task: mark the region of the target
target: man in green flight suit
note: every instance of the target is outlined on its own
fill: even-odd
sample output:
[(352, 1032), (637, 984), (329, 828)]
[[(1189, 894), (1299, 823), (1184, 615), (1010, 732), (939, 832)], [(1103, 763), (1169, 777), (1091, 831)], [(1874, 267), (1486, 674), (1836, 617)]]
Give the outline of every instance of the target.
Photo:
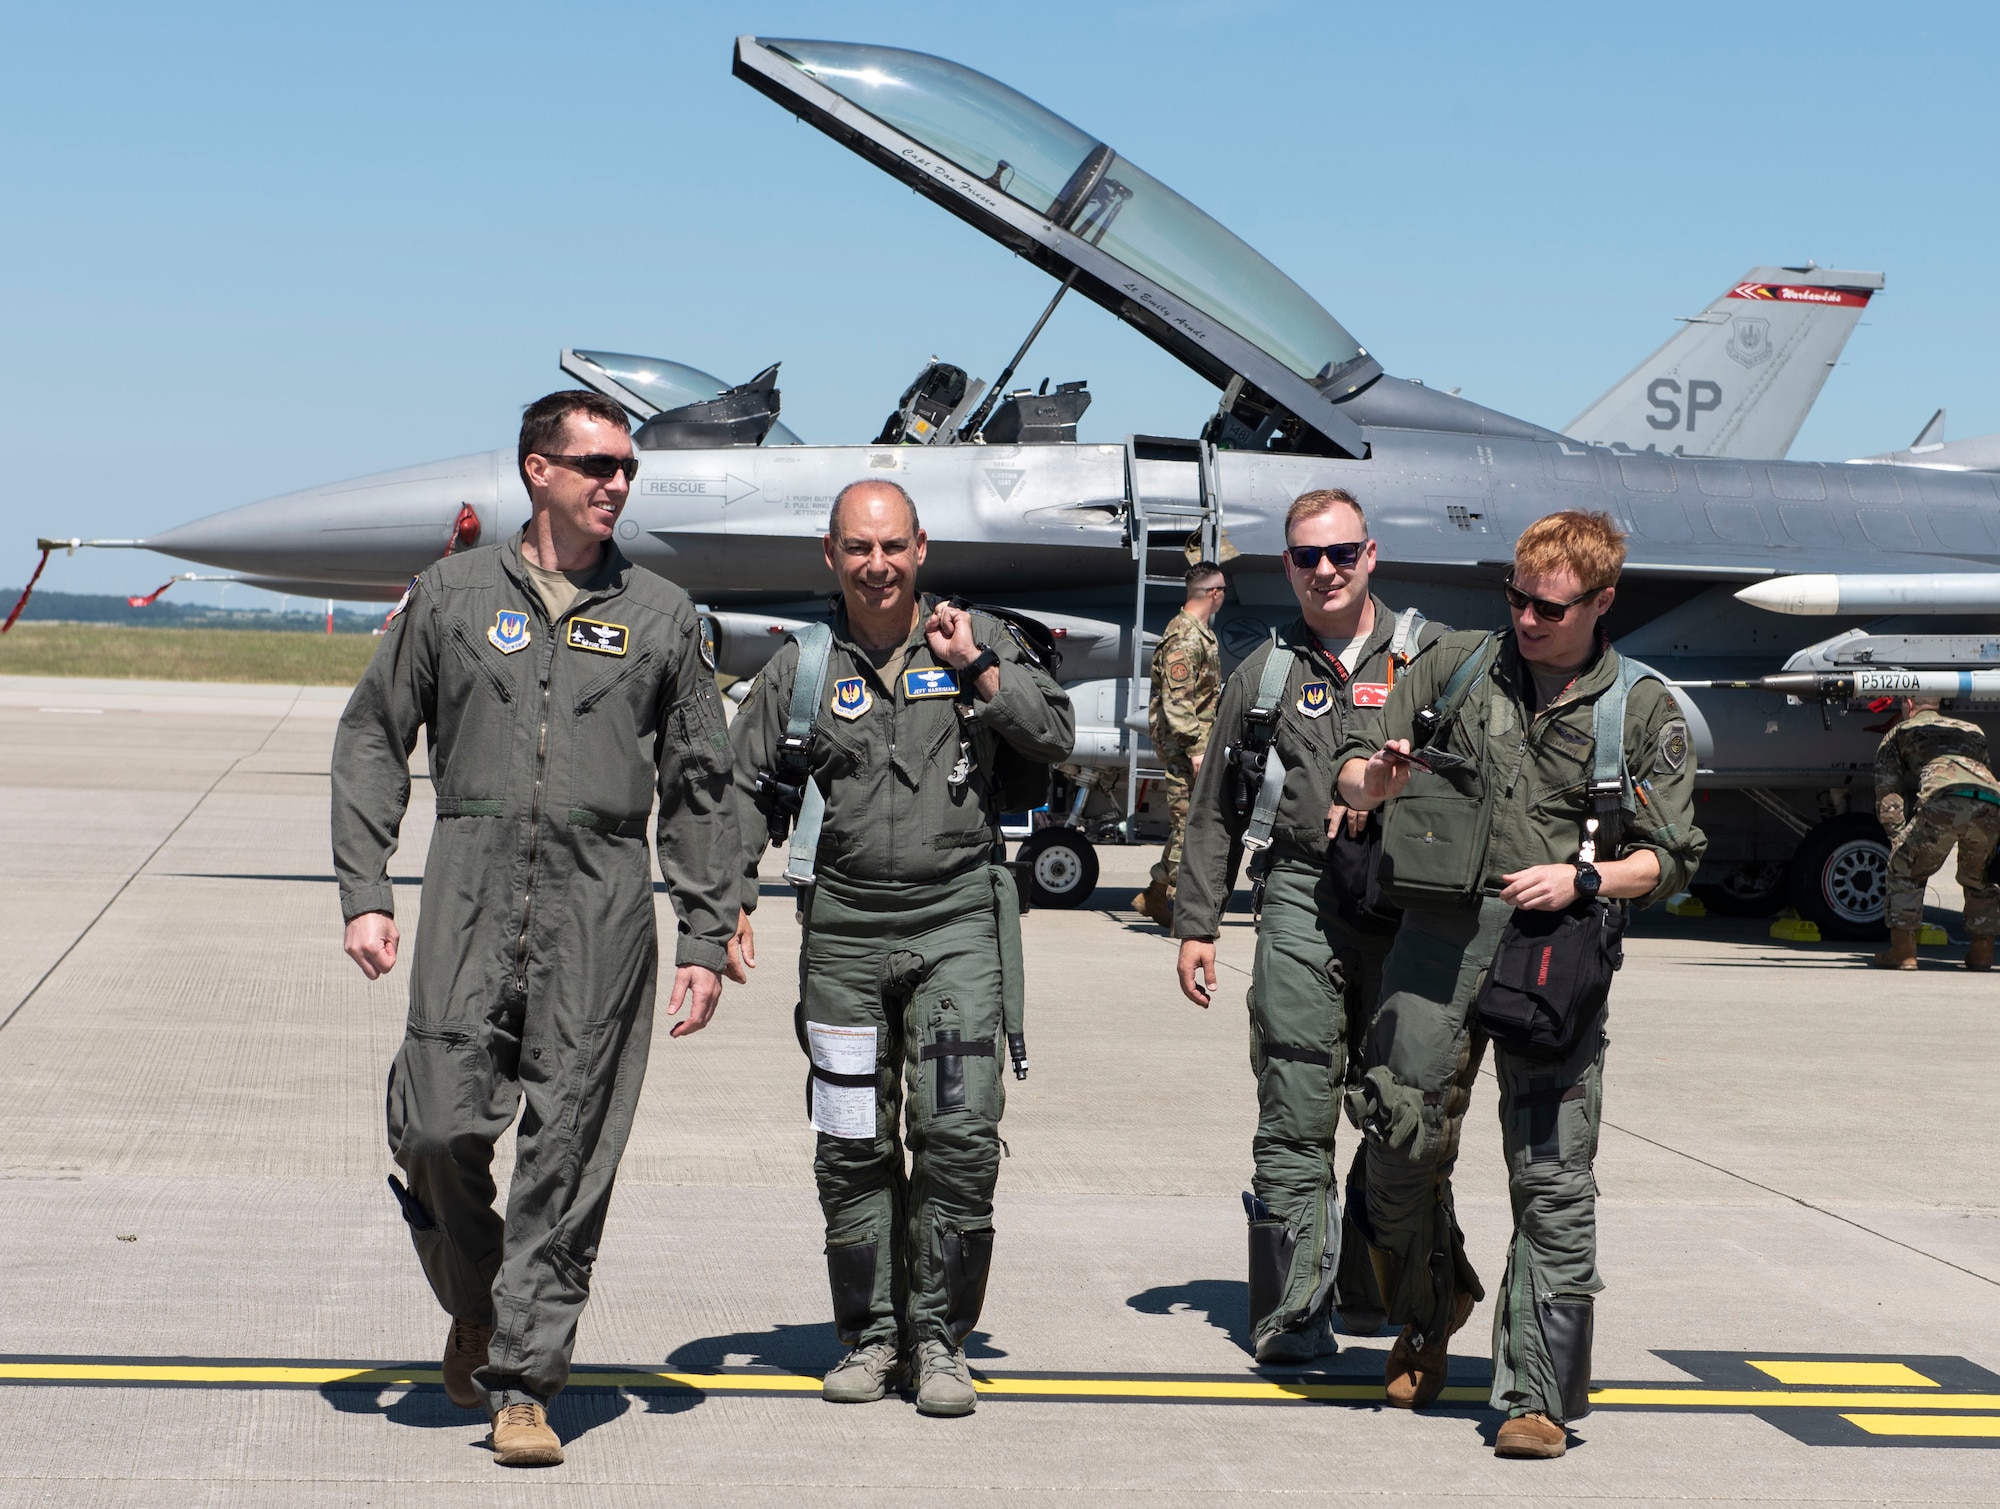
[[(1413, 612), (1398, 616), (1370, 592), (1376, 552), (1363, 511), (1347, 491), (1328, 489), (1304, 493), (1287, 511), (1284, 569), (1302, 613), (1237, 667), (1223, 691), (1209, 751), (1194, 786), (1174, 917), (1180, 989), (1205, 1009), (1215, 985), (1216, 940), (1241, 844), (1262, 897), (1249, 1001), (1251, 1053), (1260, 1106), (1250, 1218), (1249, 1285), (1253, 1350), (1262, 1363), (1303, 1363), (1334, 1351), (1329, 1309), (1337, 1306), (1349, 1331), (1372, 1335), (1384, 1320), (1366, 1250), (1360, 1149), (1349, 1175), (1346, 1221), (1336, 1224), (1335, 1130), (1352, 1047), (1369, 1019), (1395, 924), (1336, 892), (1327, 863), (1331, 834), (1341, 827), (1345, 842), (1366, 842), (1371, 819), (1337, 806), (1335, 754), (1349, 734), (1370, 738), (1395, 681), (1423, 647), (1445, 632)], [(1258, 807), (1262, 759), (1283, 766), (1277, 800)], [(1290, 662), (1284, 681), (1261, 696), (1274, 652)]]
[[(803, 887), (798, 1037), (811, 1061), (808, 1083), (834, 1320), (848, 1355), (825, 1376), (823, 1397), (844, 1404), (880, 1399), (902, 1377), (912, 1380), (921, 1413), (969, 1415), (977, 1404), (962, 1348), (978, 1321), (989, 1273), (1004, 1096), (998, 1058), (1004, 1023), (1019, 1022), (1021, 969), (1016, 881), (995, 861), (1004, 770), (1010, 760), (1055, 764), (1073, 753), (1076, 724), (1067, 696), (999, 619), (916, 593), (927, 544), (911, 499), (896, 483), (869, 479), (843, 488), (832, 508), (823, 550), (842, 588), (829, 636), (821, 625), (785, 643), (755, 681), (732, 727), (743, 849), (741, 913), (730, 973), (753, 967), (758, 858), (773, 814), (800, 813), (787, 875)], [(819, 643), (811, 665), (801, 641)]]
[[(523, 532), (498, 545), (447, 555), (415, 580), (340, 719), (332, 761), (332, 833), (349, 953), (371, 981), (395, 966), (400, 944), (387, 869), (410, 793), (409, 754), (423, 731), (436, 807), (411, 978), (407, 1032), (389, 1073), (388, 1141), (409, 1185), (391, 1179), (427, 1278), (451, 1321), (443, 1363), (445, 1390), (456, 1405), (488, 1409), (496, 1460), (505, 1465), (550, 1465), (564, 1459), (545, 1407), (564, 1385), (613, 1184), (648, 1061), (659, 958), (646, 835), (657, 796), (657, 854), (679, 921), (668, 1015), (689, 1004), (674, 1037), (701, 1029), (713, 1014), (735, 913), (737, 833), (721, 707), (687, 594), (627, 561), (610, 540), (637, 467), (623, 411), (598, 393), (552, 393), (524, 411), (517, 456), (533, 510)], [(525, 1100), (505, 1221), (493, 1208), (492, 1151)]]
[(1873, 957), (1875, 967), (1916, 970), (1925, 884), (1957, 846), (1957, 876), (1965, 897), (1964, 922), (1970, 939), (1964, 967), (1978, 972), (1992, 969), (1995, 933), (2000, 931), (2000, 888), (1987, 875), (2000, 835), (2000, 785), (1992, 773), (1985, 731), (1974, 723), (1943, 715), (1937, 698), (1905, 698), (1904, 717), (1889, 730), (1879, 747), (1875, 767), (1877, 813), (1892, 842), (1886, 907), (1891, 946)]
[[(1348, 807), (1371, 810), (1385, 804), (1384, 888), (1405, 907), (1365, 1049), (1366, 1075), (1348, 1098), (1365, 1131), (1373, 1256), (1390, 1320), (1403, 1325), (1385, 1369), (1388, 1403), (1409, 1409), (1433, 1404), (1445, 1386), (1448, 1341), (1484, 1294), (1455, 1220), (1450, 1178), (1465, 1110), (1486, 1043), (1472, 1007), (1512, 914), (1570, 912), (1597, 897), (1652, 902), (1684, 888), (1706, 846), (1691, 817), (1694, 764), (1687, 723), (1658, 679), (1636, 679), (1599, 629), (1625, 557), (1624, 539), (1607, 515), (1562, 512), (1539, 519), (1519, 536), (1506, 593), (1512, 627), (1493, 635), (1460, 632), (1441, 639), (1390, 693), (1378, 734), (1350, 737), (1341, 750), (1340, 792)], [(1600, 1118), (1605, 1035), (1599, 1014), (1556, 1063), (1500, 1045), (1495, 1064), (1515, 1231), (1494, 1322), (1492, 1404), (1507, 1413), (1494, 1447), (1500, 1456), (1555, 1457), (1567, 1450), (1564, 1423), (1588, 1410), (1593, 1297), (1603, 1286), (1596, 1264), (1594, 1157)], [(1604, 778), (1609, 793), (1596, 799), (1596, 704), (1624, 689), (1622, 769)], [(1426, 762), (1420, 785), (1412, 787), (1413, 760)]]
[(1149, 886), (1132, 898), (1132, 907), (1164, 928), (1171, 928), (1192, 783), (1201, 768), (1221, 689), (1220, 652), (1211, 623), (1227, 592), (1221, 567), (1206, 559), (1191, 566), (1185, 574), (1186, 595), (1182, 609), (1168, 622), (1154, 651), (1150, 672), (1149, 737), (1166, 773), (1162, 792), (1168, 816), (1168, 833), (1160, 860), (1153, 866)]

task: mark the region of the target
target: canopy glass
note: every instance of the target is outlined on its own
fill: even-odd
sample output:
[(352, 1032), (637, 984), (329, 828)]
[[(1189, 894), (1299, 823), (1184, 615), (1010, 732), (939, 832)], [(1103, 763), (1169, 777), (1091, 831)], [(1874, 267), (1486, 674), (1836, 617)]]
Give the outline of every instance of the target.
[(1040, 215), (1061, 214), (1063, 227), (1231, 329), (1306, 380), (1322, 378), (1364, 353), (1352, 336), (1305, 291), (1230, 231), (1163, 184), (1118, 156), (1097, 174), (1096, 139), (1017, 91), (981, 73), (937, 57), (895, 48), (794, 39), (758, 39), (818, 83)]
[[(678, 362), (657, 358), (576, 348), (574, 355), (600, 370), (632, 394), (666, 411), (714, 398), (730, 386), (714, 376)], [(801, 445), (799, 437), (781, 422), (774, 422), (763, 443), (767, 445)]]

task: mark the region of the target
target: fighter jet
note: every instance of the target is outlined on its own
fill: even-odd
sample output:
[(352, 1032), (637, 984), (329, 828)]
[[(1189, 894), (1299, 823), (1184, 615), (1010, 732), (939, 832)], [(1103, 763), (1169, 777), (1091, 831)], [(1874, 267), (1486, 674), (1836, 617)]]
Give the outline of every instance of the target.
[(1906, 449), (1856, 459), (1857, 464), (1880, 464), (1926, 467), (1943, 470), (1976, 471), (2000, 471), (2000, 432), (1957, 441), (1947, 441), (1944, 437), (1946, 410), (1940, 406)]
[[(634, 411), (641, 468), (618, 534), (628, 556), (682, 583), (706, 606), (720, 669), (747, 675), (795, 622), (825, 611), (819, 540), (833, 492), (856, 477), (892, 477), (918, 498), (932, 543), (926, 585), (1031, 610), (1049, 621), (1067, 649), (1061, 673), (1079, 707), (1079, 765), (1124, 770), (1127, 811), (1152, 757), (1139, 731), (1149, 634), (1166, 618), (1187, 551), (1229, 558), (1236, 599), (1217, 621), (1226, 655), (1241, 658), (1295, 610), (1279, 569), (1284, 509), (1308, 488), (1345, 487), (1364, 501), (1380, 548), (1382, 596), (1462, 627), (1504, 622), (1498, 583), (1519, 529), (1557, 508), (1606, 509), (1632, 536), (1613, 624), (1620, 647), (1677, 680), (1743, 682), (1780, 660), (1832, 656), (1789, 618), (1738, 599), (1738, 589), (1791, 573), (1956, 578), (2000, 563), (2000, 497), (1993, 477), (1925, 468), (1749, 461), (1626, 445), (1595, 445), (1393, 375), (1320, 303), (1236, 236), (1106, 143), (999, 81), (952, 61), (891, 47), (742, 36), (735, 45), (737, 77), (928, 199), (1045, 270), (1058, 286), (991, 387), (940, 361), (916, 376), (871, 444), (778, 444), (774, 371), (727, 391), (642, 389), (635, 359), (566, 352), (564, 368)], [(1864, 936), (1880, 926), (1886, 844), (1868, 811), (1875, 730), (1775, 690), (1682, 693), (1704, 779), (1702, 821), (1712, 840), (1699, 891), (1712, 906), (1753, 913), (1791, 900), (1829, 933)], [(395, 595), (431, 558), (511, 529), (526, 510), (510, 452), (500, 451), (257, 503), (136, 543), (267, 581), (340, 580), (344, 595)], [(1218, 388), (1218, 407), (1176, 434), (1080, 444), (1074, 434), (1088, 389), (1007, 386), (1056, 302), (1070, 293), (1096, 302)], [(1095, 879), (1080, 794), (1023, 848), (1043, 902), (1074, 903)], [(1870, 609), (1872, 639), (1893, 645), (1902, 609)]]

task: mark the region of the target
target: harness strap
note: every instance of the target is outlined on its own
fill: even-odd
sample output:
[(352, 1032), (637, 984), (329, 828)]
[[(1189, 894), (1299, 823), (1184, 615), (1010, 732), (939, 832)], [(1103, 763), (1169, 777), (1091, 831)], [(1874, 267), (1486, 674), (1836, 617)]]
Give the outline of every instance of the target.
[(1280, 645), (1274, 631), (1272, 646), (1259, 682), (1253, 705), (1246, 715), (1246, 742), (1255, 737), (1261, 743), (1262, 777), (1242, 843), (1245, 850), (1254, 854), (1270, 848), (1272, 831), (1287, 773), (1273, 746), (1276, 723), (1296, 659), (1294, 652)]
[(849, 1088), (875, 1088), (878, 1077), (874, 1074), (855, 1074), (841, 1073), (824, 1069), (813, 1063), (810, 1067), (810, 1076), (831, 1085)]
[(1388, 652), (1393, 664), (1407, 665), (1411, 657), (1410, 648), (1418, 632), (1418, 628), (1426, 619), (1417, 607), (1411, 607), (1398, 614)]
[(997, 1057), (993, 1041), (982, 1041), (941, 1041), (921, 1046), (919, 1057), (921, 1061), (969, 1057)]
[(1595, 853), (1614, 858), (1626, 815), (1637, 811), (1625, 758), (1625, 712), (1630, 688), (1644, 678), (1665, 682), (1656, 670), (1633, 658), (1621, 655), (1618, 674), (1593, 708), (1594, 760), (1589, 795), (1597, 830), (1591, 837)]
[(785, 879), (796, 887), (813, 884), (815, 858), (825, 818), (825, 796), (812, 776), (809, 760), (815, 722), (823, 693), (833, 634), (828, 624), (814, 623), (802, 627), (792, 635), (800, 650), (781, 755), (801, 780), (801, 804), (789, 848)]

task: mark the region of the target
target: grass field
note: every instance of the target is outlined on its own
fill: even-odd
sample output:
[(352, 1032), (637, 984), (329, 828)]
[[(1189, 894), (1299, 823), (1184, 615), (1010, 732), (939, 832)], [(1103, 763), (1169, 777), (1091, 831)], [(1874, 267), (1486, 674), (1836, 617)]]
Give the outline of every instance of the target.
[(331, 685), (351, 685), (358, 679), (377, 643), (374, 635), (340, 634), (331, 636), (279, 631), (132, 628), (94, 624), (22, 622), (0, 638), (0, 675)]

